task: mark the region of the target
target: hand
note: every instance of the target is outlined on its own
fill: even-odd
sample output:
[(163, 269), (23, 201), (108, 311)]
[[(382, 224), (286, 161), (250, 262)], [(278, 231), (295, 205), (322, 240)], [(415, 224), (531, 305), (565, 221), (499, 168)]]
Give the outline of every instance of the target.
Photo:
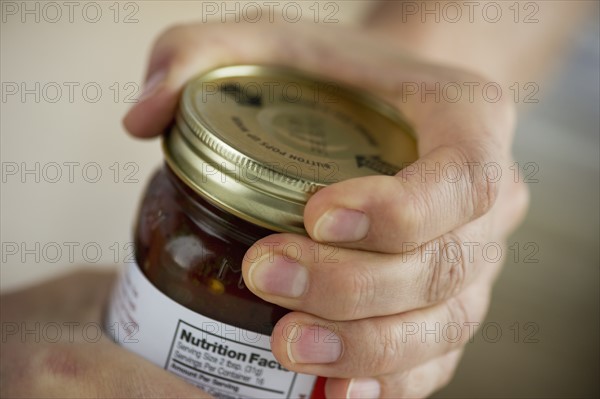
[(8, 398), (27, 397), (89, 398), (108, 397), (132, 398), (147, 397), (202, 397), (209, 398), (210, 396), (170, 373), (115, 344), (102, 330), (101, 319), (103, 310), (115, 278), (115, 273), (80, 271), (43, 285), (1, 297), (2, 347), (0, 361), (0, 396)]
[[(391, 53), (361, 30), (301, 25), (197, 24), (176, 27), (163, 34), (157, 41), (150, 60), (146, 91), (138, 104), (128, 114), (123, 123), (132, 134), (142, 137), (157, 136), (171, 121), (183, 83), (199, 71), (224, 64), (261, 63), (289, 65), (362, 88), (382, 97), (401, 110), (417, 131), (420, 159), (393, 177), (383, 175), (346, 180), (323, 189), (312, 197), (305, 208), (305, 226), (311, 238), (288, 234), (275, 234), (254, 244), (276, 249), (273, 257), (258, 265), (246, 263), (242, 266), (246, 284), (258, 297), (294, 310), (279, 321), (273, 333), (272, 351), (286, 369), (329, 377), (326, 387), (327, 397), (424, 397), (448, 382), (476, 323), (483, 321), (488, 305), (491, 288), (501, 262), (482, 253), (482, 248), (489, 243), (500, 245), (525, 215), (527, 191), (508, 174), (514, 119), (513, 109), (504, 99), (494, 103), (465, 95), (455, 102), (435, 101), (431, 95), (423, 100), (407, 91), (407, 82), (429, 88), (454, 82), (484, 85), (487, 79), (469, 72), (421, 62), (401, 53)], [(450, 326), (459, 326), (461, 335), (444, 337), (415, 333), (414, 328), (433, 330), (437, 323), (441, 331)], [(291, 242), (302, 248), (294, 262), (279, 251)], [(497, 182), (494, 172), (504, 173)]]

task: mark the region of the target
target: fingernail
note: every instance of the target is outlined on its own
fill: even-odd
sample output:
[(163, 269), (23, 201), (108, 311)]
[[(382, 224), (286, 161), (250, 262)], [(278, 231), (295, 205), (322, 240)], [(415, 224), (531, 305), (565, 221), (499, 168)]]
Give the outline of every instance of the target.
[(347, 399), (356, 399), (360, 398), (365, 399), (375, 399), (379, 398), (380, 392), (380, 385), (378, 381), (374, 379), (370, 378), (355, 378), (357, 379), (352, 379), (348, 387), (348, 390), (346, 396)]
[(145, 83), (141, 94), (139, 98), (138, 97), (138, 102), (141, 102), (150, 97), (156, 92), (160, 85), (164, 81), (166, 74), (166, 70), (159, 70), (152, 73)]
[(273, 256), (265, 256), (252, 265), (249, 270), (249, 278), (252, 285), (258, 290), (268, 294), (291, 298), (295, 298), (300, 296), (306, 291), (308, 284), (308, 272), (304, 266), (294, 261), (278, 255)]
[(365, 238), (368, 232), (370, 224), (367, 215), (360, 211), (348, 209), (335, 209), (327, 212), (318, 220), (315, 226), (315, 237), (318, 241), (327, 242), (352, 242), (361, 240)]
[(289, 331), (287, 339), (287, 350), (290, 361), (294, 363), (307, 363), (318, 364), (331, 363), (337, 361), (340, 357), (342, 353), (342, 342), (338, 335), (329, 329), (317, 326), (306, 326), (294, 325)]

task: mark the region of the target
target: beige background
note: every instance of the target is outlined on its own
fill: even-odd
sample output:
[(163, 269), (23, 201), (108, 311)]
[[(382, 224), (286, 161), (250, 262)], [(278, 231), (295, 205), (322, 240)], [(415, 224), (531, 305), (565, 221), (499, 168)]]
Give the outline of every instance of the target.
[[(162, 162), (158, 141), (144, 142), (127, 137), (119, 122), (129, 105), (123, 99), (139, 84), (152, 40), (163, 28), (175, 22), (201, 19), (203, 6), (197, 2), (138, 2), (131, 6), (120, 5), (117, 23), (112, 2), (98, 2), (103, 15), (97, 23), (86, 22), (82, 15), (83, 3), (75, 10), (71, 24), (66, 8), (56, 24), (48, 21), (56, 16), (50, 8), (38, 23), (31, 14), (25, 20), (5, 12), (6, 2), (2, 2), (1, 57), (2, 97), (0, 123), (2, 169), (1, 216), (2, 259), (0, 289), (5, 293), (78, 267), (93, 267), (92, 260), (103, 267), (118, 267), (129, 250), (131, 226), (140, 193), (150, 173)], [(540, 83), (539, 103), (530, 106), (519, 124), (516, 151), (519, 163), (536, 162), (539, 182), (530, 184), (533, 196), (532, 209), (524, 226), (510, 241), (517, 243), (522, 251), (517, 263), (509, 262), (499, 281), (488, 320), (503, 329), (497, 343), (492, 343), (494, 330), (476, 336), (452, 384), (437, 396), (443, 397), (598, 397), (599, 278), (598, 233), (599, 226), (598, 21), (590, 21), (573, 34), (569, 58), (561, 72), (550, 81)], [(347, 23), (355, 21), (367, 5), (358, 1), (341, 3), (339, 18)], [(34, 88), (37, 81), (41, 87), (39, 103), (33, 94), (9, 95), (7, 89)], [(525, 245), (531, 242), (538, 246), (537, 263), (524, 263)], [(87, 96), (94, 97), (94, 86), (103, 91), (97, 102), (91, 102), (81, 90), (88, 83)], [(128, 13), (135, 12), (136, 23), (122, 23)], [(97, 165), (103, 174), (97, 183), (85, 181), (94, 178)], [(52, 104), (56, 85), (62, 87), (62, 96)], [(78, 83), (69, 102), (68, 81)], [(23, 168), (34, 169), (39, 163), (38, 173), (21, 175)], [(523, 342), (529, 332), (539, 342)], [(15, 166), (19, 169), (16, 175), (9, 174)], [(33, 249), (35, 253), (24, 253), (22, 249)], [(55, 180), (58, 163), (61, 175)], [(74, 172), (70, 181), (69, 164)], [(119, 100), (114, 99), (118, 86)]]

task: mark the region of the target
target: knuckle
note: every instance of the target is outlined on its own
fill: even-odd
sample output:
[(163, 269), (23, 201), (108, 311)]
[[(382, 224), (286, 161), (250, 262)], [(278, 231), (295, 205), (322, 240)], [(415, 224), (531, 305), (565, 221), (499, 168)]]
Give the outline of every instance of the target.
[(368, 362), (363, 363), (368, 367), (368, 372), (379, 374), (393, 372), (397, 371), (399, 362), (404, 356), (404, 351), (405, 345), (401, 345), (401, 331), (396, 326), (387, 324), (377, 326), (374, 334), (375, 340), (375, 346), (373, 352), (367, 352), (369, 356)]
[(464, 172), (467, 177), (466, 184), (467, 195), (466, 198), (471, 207), (473, 219), (488, 212), (497, 200), (499, 188), (495, 176), (489, 177), (487, 166), (498, 163), (488, 161), (495, 158), (487, 154), (483, 144), (471, 143), (464, 146), (456, 146), (456, 150), (463, 165), (465, 165)]
[(464, 302), (464, 300), (459, 297), (455, 297), (447, 300), (446, 302), (447, 320), (446, 320), (448, 324), (454, 323), (461, 326), (471, 321), (471, 316), (467, 306)]
[(473, 215), (476, 217), (480, 216), (488, 212), (494, 204), (498, 195), (498, 185), (485, 176), (481, 176), (479, 177), (473, 176), (473, 183), (471, 186), (471, 195), (473, 203)]
[(385, 247), (386, 251), (399, 249), (403, 239), (413, 236), (422, 224), (422, 216), (424, 212), (421, 205), (420, 190), (416, 187), (406, 184), (403, 175), (398, 174), (394, 176), (369, 176), (362, 186), (365, 196), (365, 202), (368, 212), (377, 216), (377, 223), (369, 232), (370, 239), (377, 242), (381, 246)]
[(396, 191), (392, 195), (388, 195), (389, 201), (383, 204), (383, 209), (387, 210), (386, 218), (381, 219), (381, 223), (385, 226), (383, 230), (386, 232), (385, 240), (395, 245), (396, 249), (401, 249), (402, 242), (410, 237), (422, 237), (424, 225), (423, 220), (429, 220), (434, 213), (435, 205), (433, 199), (426, 190), (420, 190), (418, 187), (414, 189), (408, 189), (401, 184), (396, 184)]
[(357, 319), (364, 316), (367, 310), (372, 306), (376, 299), (376, 282), (373, 273), (367, 270), (357, 270), (352, 273), (349, 273), (350, 281), (350, 287), (352, 287), (352, 295), (347, 296), (348, 300), (342, 312), (351, 319)]
[[(457, 235), (453, 233), (448, 233), (425, 245), (424, 250), (433, 254), (427, 258), (428, 262), (426, 266), (428, 279), (425, 285), (426, 289), (425, 293), (428, 303), (435, 303), (454, 296), (463, 289), (467, 282), (468, 264), (469, 266), (468, 252), (460, 242)], [(429, 247), (433, 249), (429, 252)]]

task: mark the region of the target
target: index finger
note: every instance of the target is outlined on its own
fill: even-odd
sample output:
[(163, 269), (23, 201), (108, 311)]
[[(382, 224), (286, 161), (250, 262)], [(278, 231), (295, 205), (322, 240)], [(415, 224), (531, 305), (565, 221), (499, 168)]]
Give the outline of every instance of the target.
[(420, 158), (394, 176), (371, 176), (343, 181), (320, 190), (308, 202), (304, 214), (306, 229), (315, 241), (335, 243), (343, 247), (393, 253), (398, 253), (406, 242), (425, 243), (486, 213), (494, 206), (509, 151), (512, 133), (514, 116), (509, 104), (467, 103), (448, 104), (432, 102), (413, 104), (408, 107), (418, 137)]

